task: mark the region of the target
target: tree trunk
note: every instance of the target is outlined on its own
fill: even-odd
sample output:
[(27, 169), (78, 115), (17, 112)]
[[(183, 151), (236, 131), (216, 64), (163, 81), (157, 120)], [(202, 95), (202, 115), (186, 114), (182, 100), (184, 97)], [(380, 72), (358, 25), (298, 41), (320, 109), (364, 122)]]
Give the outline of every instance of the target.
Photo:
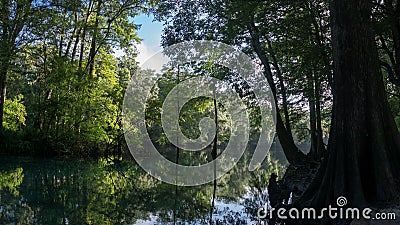
[(287, 98), (286, 88), (284, 82), (282, 73), (280, 68), (278, 62), (276, 55), (272, 47), (272, 45), (268, 37), (264, 37), (267, 41), (268, 48), (270, 49), (269, 53), (272, 59), (272, 63), (275, 68), (276, 72), (279, 82), (280, 91), (282, 96), (282, 104), (285, 121), (285, 126), (288, 133), (291, 138), (293, 139), (291, 126), (290, 123), (290, 119), (288, 110), (288, 106), (289, 104)]
[(1, 22), (2, 26), (1, 27), (2, 33), (0, 43), (0, 131), (4, 130), (3, 129), (4, 110), (6, 93), (6, 82), (9, 65), (10, 54), (9, 37), (9, 29), (8, 31), (9, 20), (8, 16), (9, 14), (9, 6), (6, 2), (2, 2), (2, 7), (0, 8), (2, 11), (1, 18)]
[(1, 72), (0, 70), (1, 75), (0, 76), (0, 132), (3, 128), (3, 122), (4, 114), (4, 110), (6, 95), (6, 80), (7, 70), (3, 70), (5, 69), (3, 67)]
[(88, 24), (90, 15), (92, 11), (93, 2), (94, 1), (90, 0), (89, 3), (87, 10), (82, 32), (81, 39), (80, 53), (79, 57), (78, 68), (79, 73), (82, 73), (83, 58), (85, 47), (85, 41)]
[(71, 31), (71, 35), (68, 39), (68, 40), (66, 48), (64, 55), (66, 57), (68, 57), (72, 43), (74, 39), (75, 35), (77, 35), (76, 33), (78, 26), (78, 17), (77, 13), (74, 13), (74, 27), (72, 33)]
[(321, 51), (320, 55), (324, 68), (324, 74), (327, 78), (328, 83), (331, 88), (333, 87), (333, 75), (331, 70), (331, 66), (329, 54), (327, 51), (328, 47), (326, 47), (327, 43), (324, 42), (323, 29), (321, 22), (317, 21), (322, 17), (320, 10), (315, 8), (315, 5), (313, 5), (312, 1), (308, 1), (305, 7), (309, 10), (312, 21), (313, 30), (315, 30), (311, 33), (314, 35), (316, 45)]
[[(176, 159), (175, 164), (176, 162), (175, 171), (175, 194), (174, 211), (173, 215), (174, 225), (177, 223), (177, 216), (178, 206), (177, 208), (178, 202), (179, 187), (178, 182), (178, 169), (180, 154), (179, 142), (179, 138), (177, 136), (176, 143), (177, 143), (176, 148)], [(179, 102), (180, 95), (179, 88), (177, 93), (176, 100), (177, 106), (176, 110), (179, 111), (180, 107), (180, 100)], [(178, 86), (180, 83), (180, 68), (178, 64), (177, 73), (177, 80), (176, 85)], [(179, 121), (176, 129), (179, 130)]]
[(314, 84), (313, 79), (311, 76), (310, 71), (307, 76), (308, 82), (308, 95), (310, 122), (310, 134), (311, 144), (310, 148), (309, 155), (313, 160), (317, 161), (320, 156), (319, 155), (317, 143), (317, 139), (316, 116), (315, 103), (314, 88)]
[(320, 110), (320, 104), (319, 85), (318, 78), (314, 69), (312, 73), (307, 76), (309, 83), (308, 94), (309, 99), (310, 121), (310, 127), (311, 145), (309, 155), (312, 159), (316, 161), (320, 161), (324, 154), (325, 149), (324, 147), (322, 134), (322, 130)]
[(282, 148), (287, 159), (290, 164), (303, 164), (306, 160), (305, 154), (300, 151), (295, 144), (293, 139), (285, 127), (281, 116), (279, 112), (278, 101), (277, 97), (276, 86), (273, 80), (272, 72), (269, 61), (262, 46), (260, 42), (260, 38), (259, 31), (253, 20), (249, 25), (249, 30), (251, 37), (251, 41), (255, 52), (259, 58), (261, 62), (264, 67), (264, 73), (269, 84), (274, 97), (277, 112), (276, 115), (276, 129), (277, 135), (282, 146)]
[(323, 139), (322, 121), (321, 108), (321, 89), (319, 77), (315, 75), (314, 77), (315, 85), (315, 95), (314, 93), (315, 99), (316, 119), (316, 131), (317, 143), (318, 151), (320, 154), (318, 160), (321, 160), (322, 157), (324, 157), (326, 151), (325, 146)]
[(324, 160), (314, 180), (307, 191), (299, 201), (300, 205), (311, 205), (323, 208), (329, 204), (336, 205), (336, 200), (340, 195), (347, 198), (349, 207), (363, 206), (368, 204), (387, 201), (396, 201), (400, 195), (400, 136), (389, 108), (385, 94), (383, 80), (379, 65), (378, 55), (371, 26), (371, 10), (372, 2), (363, 0), (348, 1), (344, 0), (336, 0), (331, 2), (332, 35), (334, 63), (334, 89), (335, 97), (333, 107), (333, 116), (328, 151), (328, 155)]
[(94, 66), (96, 53), (97, 35), (98, 37), (99, 23), (100, 11), (101, 9), (102, 1), (100, 0), (97, 4), (95, 24), (94, 25), (93, 35), (91, 43), (89, 55), (88, 60), (89, 70), (89, 74), (92, 78), (94, 75)]
[(82, 28), (80, 26), (78, 30), (76, 33), (75, 41), (73, 49), (71, 55), (71, 62), (74, 62), (76, 54), (80, 39), (80, 36)]
[(0, 131), (3, 130), (4, 112), (5, 103), (7, 86), (6, 87), (7, 76), (9, 68), (11, 55), (10, 52), (10, 47), (7, 41), (7, 36), (3, 34), (1, 42), (0, 63)]
[(214, 109), (214, 118), (216, 126), (216, 132), (213, 143), (212, 152), (212, 156), (214, 168), (214, 175), (213, 188), (213, 192), (211, 204), (210, 213), (209, 224), (213, 224), (213, 213), (215, 206), (216, 192), (217, 186), (216, 167), (216, 162), (217, 154), (218, 134), (218, 116), (217, 103), (216, 99), (215, 90), (214, 91), (214, 97), (213, 101)]

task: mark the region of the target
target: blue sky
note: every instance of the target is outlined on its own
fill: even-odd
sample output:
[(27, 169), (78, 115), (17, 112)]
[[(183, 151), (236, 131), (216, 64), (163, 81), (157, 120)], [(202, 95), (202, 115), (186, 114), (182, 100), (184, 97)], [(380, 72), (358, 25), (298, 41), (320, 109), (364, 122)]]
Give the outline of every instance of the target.
[(157, 52), (161, 50), (160, 42), (161, 40), (161, 35), (163, 27), (162, 23), (154, 21), (153, 15), (148, 15), (142, 14), (133, 18), (133, 22), (136, 24), (141, 25), (140, 29), (137, 31), (139, 38), (143, 39), (141, 43), (136, 46), (139, 52), (137, 59), (140, 63), (140, 64), (144, 63), (147, 59)]

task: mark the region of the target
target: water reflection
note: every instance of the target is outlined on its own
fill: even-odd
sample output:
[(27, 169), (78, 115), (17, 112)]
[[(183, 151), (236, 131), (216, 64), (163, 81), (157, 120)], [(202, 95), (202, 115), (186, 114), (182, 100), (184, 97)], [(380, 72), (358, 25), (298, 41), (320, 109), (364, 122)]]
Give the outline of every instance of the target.
[[(174, 215), (179, 224), (208, 224), (212, 204), (213, 184), (204, 185), (196, 187), (180, 187), (176, 193), (175, 186), (166, 184), (154, 179), (146, 174), (134, 162), (128, 161), (114, 163), (113, 161), (101, 160), (90, 162), (71, 160), (50, 160), (42, 159), (1, 157), (0, 162), (0, 224), (74, 224), (78, 225), (85, 224), (173, 224)], [(215, 205), (212, 210), (213, 224), (247, 224), (251, 221), (257, 222), (255, 214), (257, 207), (261, 207), (267, 199), (266, 190), (269, 176), (272, 172), (283, 174), (284, 167), (269, 159), (264, 168), (251, 173), (247, 171), (247, 167), (239, 164), (229, 173), (217, 181)]]

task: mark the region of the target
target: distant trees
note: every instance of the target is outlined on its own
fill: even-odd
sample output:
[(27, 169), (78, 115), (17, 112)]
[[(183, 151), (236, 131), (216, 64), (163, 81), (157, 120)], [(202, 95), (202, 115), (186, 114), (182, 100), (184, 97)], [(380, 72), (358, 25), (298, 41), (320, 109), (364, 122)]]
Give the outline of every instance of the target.
[[(212, 1), (180, 1), (178, 5), (171, 1), (161, 1), (157, 6), (155, 17), (165, 22), (166, 27), (164, 31), (163, 42), (165, 46), (186, 40), (203, 39), (209, 39), (219, 41), (236, 46), (253, 57), (263, 66), (265, 75), (274, 94), (278, 108), (277, 121), (277, 135), (289, 162), (293, 164), (303, 163), (306, 159), (303, 153), (296, 147), (294, 138), (300, 139), (305, 137), (312, 142), (311, 153), (313, 159), (318, 160), (324, 155), (325, 149), (323, 139), (327, 132), (329, 109), (332, 97), (331, 88), (332, 74), (329, 32), (329, 18), (327, 13), (327, 4), (323, 1), (310, 2), (306, 1), (266, 1), (236, 2), (214, 0)], [(301, 121), (305, 118), (309, 118), (305, 126)], [(307, 114), (307, 108), (311, 109)]]

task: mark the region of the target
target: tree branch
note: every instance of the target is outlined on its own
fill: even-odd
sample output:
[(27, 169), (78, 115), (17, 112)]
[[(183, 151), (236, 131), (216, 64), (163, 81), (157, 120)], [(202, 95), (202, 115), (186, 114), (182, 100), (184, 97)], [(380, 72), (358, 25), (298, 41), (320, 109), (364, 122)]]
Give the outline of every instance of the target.
[(382, 60), (379, 61), (379, 62), (381, 66), (385, 67), (388, 73), (388, 77), (390, 82), (395, 85), (400, 87), (400, 79), (395, 76), (392, 68), (388, 63)]

